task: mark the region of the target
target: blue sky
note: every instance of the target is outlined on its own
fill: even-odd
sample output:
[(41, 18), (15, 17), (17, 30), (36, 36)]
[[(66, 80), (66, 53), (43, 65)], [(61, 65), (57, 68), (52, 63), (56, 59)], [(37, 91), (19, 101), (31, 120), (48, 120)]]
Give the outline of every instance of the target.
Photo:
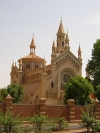
[(77, 56), (78, 46), (79, 48), (79, 41), (82, 50), (83, 66), (82, 72), (82, 76), (85, 77), (85, 69), (87, 62), (91, 57), (91, 53), (93, 46), (93, 45), (96, 41), (96, 40), (100, 38), (100, 0), (0, 0), (0, 88), (6, 87), (6, 86), (10, 84), (10, 78), (11, 66), (13, 61), (17, 63), (18, 59), (27, 55), (28, 55), (30, 50), (29, 47), (32, 37), (32, 33), (35, 33), (34, 37), (36, 45), (36, 54), (41, 57), (44, 58), (44, 54), (47, 62), (47, 64), (49, 64), (51, 59), (51, 49), (54, 37), (56, 41), (56, 35), (60, 22), (61, 18), (61, 16), (65, 32), (68, 29), (71, 51), (72, 52)]

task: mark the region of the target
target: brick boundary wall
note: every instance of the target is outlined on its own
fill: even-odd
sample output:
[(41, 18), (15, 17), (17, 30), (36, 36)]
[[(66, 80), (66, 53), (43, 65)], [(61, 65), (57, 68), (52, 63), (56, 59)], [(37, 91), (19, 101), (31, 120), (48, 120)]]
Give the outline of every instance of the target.
[[(39, 101), (39, 105), (34, 105), (18, 104), (13, 104), (12, 102), (13, 98), (9, 95), (5, 98), (4, 103), (5, 104), (0, 104), (0, 109), (5, 113), (8, 109), (13, 112), (15, 116), (19, 114), (20, 114), (20, 117), (24, 117), (24, 118), (29, 116), (33, 116), (35, 114), (41, 113), (43, 115), (48, 115), (50, 117), (65, 117), (66, 120), (71, 123), (74, 122), (80, 122), (81, 120), (81, 116), (82, 112), (81, 109), (85, 111), (86, 110), (86, 106), (77, 106), (75, 105), (75, 101), (74, 99), (70, 99), (66, 102), (68, 102), (68, 105), (65, 106), (65, 105), (50, 106), (46, 105), (46, 100), (45, 98), (41, 98)], [(96, 119), (100, 120), (100, 102), (95, 102), (94, 105), (94, 110), (96, 117)]]

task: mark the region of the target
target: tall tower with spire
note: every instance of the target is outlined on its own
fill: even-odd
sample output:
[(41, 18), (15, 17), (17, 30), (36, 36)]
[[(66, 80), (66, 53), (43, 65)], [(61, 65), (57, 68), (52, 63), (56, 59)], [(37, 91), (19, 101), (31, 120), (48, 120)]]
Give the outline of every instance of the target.
[(69, 42), (68, 29), (67, 30), (65, 41), (65, 51), (68, 50), (70, 50)]
[(33, 36), (30, 46), (30, 54), (34, 54), (32, 53), (36, 54), (35, 53), (36, 46), (34, 40), (34, 36)]
[(54, 59), (56, 56), (56, 47), (55, 40), (53, 40), (52, 49), (51, 59)]
[(52, 55), (51, 56), (52, 60), (57, 56), (61, 54), (67, 50), (70, 50), (69, 41), (68, 31), (67, 29), (67, 33), (65, 33), (62, 22), (62, 21), (61, 19), (60, 23), (57, 34), (56, 33), (57, 37), (57, 43), (56, 45), (55, 40), (53, 41), (52, 50)]
[(61, 20), (57, 34), (57, 46), (56, 51), (57, 53), (61, 53), (64, 52), (64, 48), (65, 44), (66, 34), (65, 34), (62, 22), (62, 20)]
[(82, 60), (81, 53), (82, 53), (80, 45), (80, 44), (79, 42), (78, 54), (78, 58), (81, 62)]

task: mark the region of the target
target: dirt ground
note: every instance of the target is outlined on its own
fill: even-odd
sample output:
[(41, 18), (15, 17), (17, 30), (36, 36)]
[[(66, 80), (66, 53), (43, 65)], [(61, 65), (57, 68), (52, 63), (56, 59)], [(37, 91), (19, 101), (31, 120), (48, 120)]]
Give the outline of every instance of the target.
[(71, 130), (67, 130), (58, 132), (53, 132), (56, 133), (82, 133), (86, 131), (86, 129), (75, 129)]
[(80, 125), (77, 123), (71, 123), (69, 124), (70, 128), (71, 129), (63, 131), (55, 132), (53, 133), (84, 133), (86, 130), (86, 128), (80, 128)]

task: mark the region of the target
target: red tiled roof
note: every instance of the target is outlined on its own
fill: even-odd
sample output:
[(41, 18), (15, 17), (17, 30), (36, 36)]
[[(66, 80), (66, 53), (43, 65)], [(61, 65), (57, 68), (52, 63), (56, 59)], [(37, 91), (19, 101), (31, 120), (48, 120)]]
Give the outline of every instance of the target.
[(31, 58), (39, 60), (44, 60), (44, 59), (34, 54), (29, 54), (29, 55), (22, 58), (23, 59), (31, 59)]

